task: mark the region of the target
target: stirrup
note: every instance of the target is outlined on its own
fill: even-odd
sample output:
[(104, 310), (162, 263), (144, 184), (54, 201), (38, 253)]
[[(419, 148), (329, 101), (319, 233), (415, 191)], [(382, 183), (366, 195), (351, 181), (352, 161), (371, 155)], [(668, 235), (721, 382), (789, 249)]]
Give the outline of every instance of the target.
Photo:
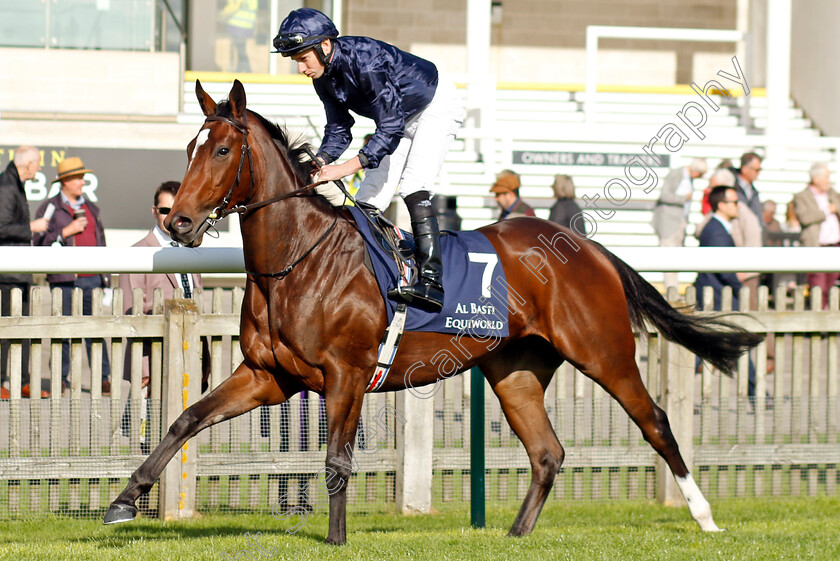
[(422, 280), (416, 284), (394, 288), (388, 291), (388, 299), (398, 302), (402, 302), (410, 306), (432, 313), (438, 313), (442, 310), (444, 299), (444, 293), (442, 287), (438, 284), (434, 282), (423, 282)]

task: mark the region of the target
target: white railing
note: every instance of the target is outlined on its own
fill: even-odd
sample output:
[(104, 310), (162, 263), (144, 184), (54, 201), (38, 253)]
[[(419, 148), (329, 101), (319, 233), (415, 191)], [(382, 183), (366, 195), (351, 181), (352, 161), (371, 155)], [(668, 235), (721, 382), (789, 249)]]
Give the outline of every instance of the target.
[[(552, 151), (552, 144), (575, 143), (581, 152), (589, 151), (592, 145), (626, 145), (625, 153), (640, 154), (650, 140), (650, 130), (640, 130), (639, 125), (607, 125), (599, 123), (593, 125), (569, 123), (559, 127), (538, 128), (534, 125), (523, 131), (510, 131), (497, 126), (473, 128), (463, 128), (458, 131), (458, 138), (487, 140), (498, 150), (484, 153), (484, 167), (489, 180), (499, 170), (513, 166), (513, 152), (524, 144), (545, 143), (545, 150)], [(840, 137), (822, 136), (786, 138), (775, 135), (723, 135), (715, 134), (702, 140), (693, 139), (678, 152), (668, 153), (659, 146), (656, 151), (670, 154), (672, 163), (677, 159), (684, 159), (686, 163), (700, 152), (704, 154), (714, 149), (730, 150), (736, 148), (743, 152), (759, 150), (766, 153), (773, 147), (785, 146), (791, 149), (823, 151), (827, 152), (823, 160), (835, 165), (835, 170), (840, 170)], [(789, 169), (786, 160), (774, 159), (767, 164), (775, 170)], [(623, 167), (615, 167), (615, 174), (620, 177), (625, 173)], [(786, 150), (783, 157), (789, 156)], [(797, 189), (803, 188), (797, 183)], [(803, 173), (803, 184), (806, 177)]]
[[(598, 42), (600, 38), (612, 38), (646, 40), (700, 41), (732, 43), (745, 42), (745, 51), (747, 34), (734, 30), (641, 27), (601, 26), (587, 26), (586, 37), (586, 58), (585, 111), (587, 123), (593, 123), (596, 115), (595, 98), (597, 83), (597, 56)], [(745, 96), (745, 110), (748, 114), (749, 96)], [(748, 53), (744, 61), (744, 67), (749, 67)]]
[[(215, 273), (244, 273), (244, 260), (241, 248), (154, 248), (138, 247), (124, 248), (90, 247), (0, 247), (0, 273), (165, 273), (188, 272)], [(785, 272), (801, 272), (840, 271), (840, 248), (794, 247), (771, 248), (649, 247), (616, 247), (611, 250), (636, 270), (642, 272), (732, 272), (755, 271), (780, 273)], [(537, 266), (539, 251), (533, 251), (531, 260), (525, 253), (520, 260), (524, 266)], [(539, 250), (550, 259), (553, 252), (536, 240), (533, 249)], [(568, 245), (559, 242), (555, 251), (568, 254), (572, 251)], [(545, 266), (554, 266), (550, 260)]]

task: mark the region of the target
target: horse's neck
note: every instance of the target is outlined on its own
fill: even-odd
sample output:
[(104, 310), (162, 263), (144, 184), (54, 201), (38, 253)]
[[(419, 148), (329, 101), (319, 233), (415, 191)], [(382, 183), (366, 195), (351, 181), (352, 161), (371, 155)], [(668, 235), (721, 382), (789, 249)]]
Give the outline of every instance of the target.
[[(247, 269), (263, 272), (278, 272), (284, 268), (314, 245), (332, 222), (332, 218), (327, 207), (309, 196), (299, 196), (281, 200), (268, 205), (241, 219), (240, 225), (243, 241), (246, 265)], [(267, 166), (266, 178), (256, 178), (255, 189), (249, 202), (254, 203), (271, 199), (300, 187), (286, 170)]]

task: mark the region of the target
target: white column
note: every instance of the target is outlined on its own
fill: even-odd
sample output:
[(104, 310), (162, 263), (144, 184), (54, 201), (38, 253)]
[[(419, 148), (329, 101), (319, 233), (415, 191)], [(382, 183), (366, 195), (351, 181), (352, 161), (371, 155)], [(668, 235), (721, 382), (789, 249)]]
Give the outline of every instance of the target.
[(397, 392), (397, 411), (405, 418), (405, 423), (397, 427), (396, 505), (397, 511), (406, 514), (425, 514), (431, 512), (432, 495), (434, 406), (433, 393), (429, 393), (427, 398), (425, 392), (433, 390), (434, 385), (416, 389), (417, 395), (411, 390)]
[(587, 124), (594, 124), (595, 120), (596, 105), (595, 98), (597, 90), (597, 53), (599, 38), (598, 29), (594, 26), (588, 26), (586, 30), (586, 66), (584, 112), (585, 112), (585, 119)]
[[(475, 127), (488, 127), (492, 125), (495, 90), (490, 70), (491, 22), (491, 0), (467, 0), (467, 72), (468, 76), (467, 93), (467, 125)], [(485, 139), (478, 139), (474, 146), (477, 154), (483, 154), (485, 163), (492, 162), (492, 145)]]
[[(660, 378), (664, 396), (660, 405), (666, 413), (670, 423), (672, 433), (677, 442), (680, 453), (690, 473), (693, 471), (693, 418), (694, 390), (694, 355), (686, 349), (671, 342), (663, 342), (660, 364)], [(686, 500), (680, 486), (680, 480), (676, 480), (663, 458), (657, 457), (657, 501), (668, 506), (685, 506)]]
[(349, 34), (343, 28), (343, 0), (324, 0), (323, 9), (330, 17), (334, 23), (340, 34), (347, 35)]
[[(767, 120), (766, 135), (777, 138), (781, 143), (785, 136), (787, 125), (787, 117), (786, 113), (790, 96), (791, 27), (792, 9), (792, 0), (768, 0), (767, 13), (767, 58), (766, 62), (767, 92)], [(772, 138), (768, 150), (768, 156), (773, 158), (784, 157), (781, 146)]]
[(766, 51), (767, 35), (767, 0), (738, 0), (747, 4), (746, 13), (747, 22), (744, 31), (749, 33), (747, 50), (749, 54), (749, 65), (751, 69), (745, 69), (750, 85), (756, 87), (766, 87), (766, 79), (767, 55)]

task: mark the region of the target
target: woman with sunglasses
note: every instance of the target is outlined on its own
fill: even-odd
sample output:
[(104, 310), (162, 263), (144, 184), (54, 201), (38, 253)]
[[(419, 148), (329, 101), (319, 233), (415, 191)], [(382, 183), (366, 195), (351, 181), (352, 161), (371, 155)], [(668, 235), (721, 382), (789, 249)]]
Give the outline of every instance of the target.
[[(434, 312), (439, 311), (443, 304), (442, 267), (437, 219), (431, 202), (432, 188), (457, 130), (463, 122), (465, 111), (452, 83), (441, 80), (434, 64), (381, 41), (365, 37), (340, 36), (333, 22), (324, 14), (314, 9), (302, 8), (293, 11), (285, 18), (274, 41), (276, 52), (296, 60), (299, 72), (311, 78), (316, 92), (324, 105), (327, 119), (323, 140), (316, 155), (319, 181), (333, 182), (365, 169), (365, 174), (356, 199), (384, 211), (390, 204), (397, 189), (407, 205), (417, 249), (419, 279), (415, 285), (392, 290), (388, 298)], [(377, 129), (368, 143), (354, 156), (339, 164), (335, 163), (348, 147), (352, 139), (351, 128), (355, 122), (349, 111), (374, 120)]]

